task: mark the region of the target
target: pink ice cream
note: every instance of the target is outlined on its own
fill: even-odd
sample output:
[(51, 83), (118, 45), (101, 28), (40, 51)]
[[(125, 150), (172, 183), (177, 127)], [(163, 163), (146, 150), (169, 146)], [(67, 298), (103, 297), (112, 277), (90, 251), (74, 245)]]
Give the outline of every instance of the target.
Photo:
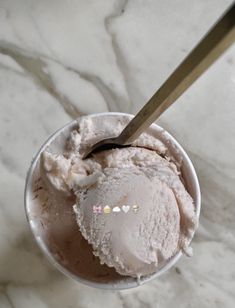
[(175, 255), (178, 251), (187, 249), (189, 242), (196, 227), (197, 221), (193, 201), (181, 180), (178, 166), (170, 157), (166, 146), (159, 140), (147, 133), (142, 134), (131, 147), (104, 151), (94, 154), (86, 160), (82, 160), (82, 153), (86, 147), (105, 137), (116, 136), (127, 123), (126, 117), (117, 119), (111, 117), (104, 122), (90, 116), (81, 118), (78, 122), (78, 127), (72, 131), (66, 150), (60, 154), (55, 154), (45, 151), (42, 156), (41, 165), (45, 180), (56, 191), (63, 194), (76, 196), (76, 203), (73, 207), (79, 228), (84, 238), (91, 244), (94, 254), (100, 258), (100, 262), (116, 269), (118, 273), (135, 277), (151, 274), (166, 264), (169, 259)]

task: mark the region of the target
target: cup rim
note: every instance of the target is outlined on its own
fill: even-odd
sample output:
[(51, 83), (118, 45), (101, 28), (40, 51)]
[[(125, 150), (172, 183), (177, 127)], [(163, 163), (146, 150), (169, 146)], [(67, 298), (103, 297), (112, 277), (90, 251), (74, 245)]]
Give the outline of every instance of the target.
[[(78, 118), (71, 121), (54, 132), (42, 145), (32, 160), (26, 176), (24, 195), (24, 205), (26, 217), (30, 227), (30, 229), (37, 244), (50, 263), (61, 272), (68, 277), (71, 278), (77, 282), (80, 282), (88, 286), (108, 290), (121, 290), (133, 288), (151, 281), (165, 273), (179, 260), (182, 255), (182, 250), (178, 251), (169, 261), (169, 262), (156, 272), (152, 274), (142, 277), (140, 283), (133, 277), (133, 281), (113, 284), (94, 282), (76, 275), (71, 272), (58, 262), (49, 250), (39, 235), (37, 236), (31, 219), (30, 218), (30, 209), (28, 200), (34, 169), (41, 154), (47, 146), (50, 143), (66, 128), (72, 127), (77, 121)], [(191, 173), (193, 181), (193, 185), (195, 192), (195, 198), (194, 202), (197, 219), (199, 219), (201, 207), (201, 193), (198, 178), (195, 169), (191, 160), (186, 152), (176, 139), (162, 127), (155, 123), (154, 123), (149, 126), (158, 131), (163, 131), (165, 136), (171, 141), (180, 153), (186, 163), (187, 168)], [(135, 117), (132, 114), (119, 112), (101, 112), (83, 116), (91, 117), (118, 116), (124, 116)], [(190, 241), (193, 239), (195, 230)]]

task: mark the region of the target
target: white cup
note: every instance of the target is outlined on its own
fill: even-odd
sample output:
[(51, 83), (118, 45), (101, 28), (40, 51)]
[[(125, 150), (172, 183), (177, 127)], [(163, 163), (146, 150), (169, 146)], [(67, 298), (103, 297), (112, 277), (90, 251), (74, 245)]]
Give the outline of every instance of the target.
[[(66, 229), (73, 225), (73, 229), (77, 227), (76, 234), (80, 233), (79, 232), (71, 207), (67, 204), (62, 204), (58, 205), (58, 213), (56, 207), (57, 205), (55, 201), (53, 206), (54, 210), (45, 209), (43, 203), (46, 197), (41, 187), (42, 181), (40, 175), (40, 155), (45, 149), (49, 147), (50, 151), (62, 152), (64, 146), (71, 130), (77, 126), (77, 121), (74, 120), (57, 131), (44, 143), (33, 160), (27, 175), (25, 190), (25, 209), (27, 218), (36, 241), (45, 255), (54, 266), (61, 272), (77, 281), (93, 287), (104, 289), (118, 290), (132, 288), (150, 281), (160, 276), (173, 266), (179, 259), (182, 254), (181, 250), (177, 253), (161, 268), (156, 272), (150, 275), (142, 277), (140, 281), (134, 278), (115, 274), (113, 269), (107, 269), (112, 272), (105, 278), (101, 274), (101, 277), (92, 277), (92, 265), (91, 252), (85, 262), (88, 269), (91, 269), (89, 275), (84, 274), (82, 265), (81, 264), (82, 272), (74, 270), (73, 259), (66, 259), (70, 253), (66, 254), (69, 249), (65, 247), (66, 239), (72, 246), (71, 239), (71, 233), (67, 235)], [(149, 128), (152, 134), (165, 143), (173, 156), (178, 160), (182, 160), (181, 169), (181, 174), (185, 182), (185, 185), (194, 202), (197, 218), (199, 218), (201, 205), (201, 197), (198, 179), (192, 163), (189, 157), (181, 146), (171, 135), (158, 125), (152, 124)], [(105, 119), (110, 116), (121, 117), (119, 116), (133, 117), (132, 115), (115, 112), (107, 112), (90, 115), (88, 117), (100, 117)], [(80, 239), (77, 243), (76, 256), (79, 263), (79, 253), (82, 254), (85, 245)], [(51, 226), (62, 213), (65, 218), (61, 219), (63, 226)], [(56, 233), (57, 242), (52, 238)], [(64, 212), (68, 213), (64, 216)]]

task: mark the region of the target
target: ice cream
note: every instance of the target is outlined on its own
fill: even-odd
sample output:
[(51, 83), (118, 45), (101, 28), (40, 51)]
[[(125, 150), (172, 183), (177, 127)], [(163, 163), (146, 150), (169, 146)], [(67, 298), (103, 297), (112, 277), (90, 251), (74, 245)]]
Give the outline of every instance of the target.
[(131, 147), (104, 151), (94, 154), (86, 160), (82, 160), (82, 153), (86, 147), (105, 137), (117, 136), (127, 123), (127, 117), (114, 118), (110, 117), (105, 122), (88, 116), (79, 119), (77, 127), (72, 131), (66, 147), (62, 153), (55, 153), (45, 150), (41, 157), (41, 167), (45, 182), (59, 194), (76, 196), (76, 202), (73, 207), (80, 231), (92, 247), (94, 255), (99, 257), (101, 263), (115, 268), (119, 274), (137, 277), (153, 273), (163, 266), (180, 250), (186, 250), (196, 227), (197, 221), (193, 202), (182, 181), (177, 163), (171, 158), (166, 145), (148, 133), (142, 134)]

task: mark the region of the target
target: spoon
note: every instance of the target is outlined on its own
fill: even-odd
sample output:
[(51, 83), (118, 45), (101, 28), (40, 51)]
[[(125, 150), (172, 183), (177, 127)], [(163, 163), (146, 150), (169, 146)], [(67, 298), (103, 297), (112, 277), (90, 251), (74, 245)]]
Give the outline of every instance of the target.
[(196, 79), (204, 73), (210, 66), (235, 40), (235, 2), (229, 9), (217, 22), (199, 43), (176, 69), (165, 82), (123, 130), (117, 137), (104, 139), (96, 143), (84, 151), (83, 156), (83, 160), (93, 153), (99, 151), (113, 148), (130, 146), (133, 141), (148, 127), (172, 104), (176, 101), (178, 97), (184, 93)]

